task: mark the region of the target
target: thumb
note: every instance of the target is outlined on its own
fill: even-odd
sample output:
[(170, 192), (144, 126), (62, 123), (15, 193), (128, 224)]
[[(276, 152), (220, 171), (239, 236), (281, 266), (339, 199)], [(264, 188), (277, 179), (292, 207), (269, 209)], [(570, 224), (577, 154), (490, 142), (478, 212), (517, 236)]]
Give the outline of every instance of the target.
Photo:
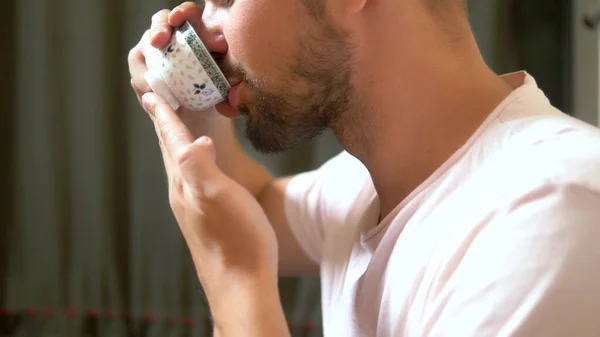
[(190, 152), (196, 152), (207, 160), (211, 162), (212, 164), (216, 165), (216, 150), (213, 142), (211, 138), (207, 136), (202, 136), (194, 141), (190, 148)]
[(188, 148), (186, 152), (182, 154), (179, 160), (179, 164), (183, 178), (195, 186), (202, 186), (220, 179), (223, 175), (216, 163), (216, 150), (212, 139), (206, 136), (203, 136), (194, 141)]

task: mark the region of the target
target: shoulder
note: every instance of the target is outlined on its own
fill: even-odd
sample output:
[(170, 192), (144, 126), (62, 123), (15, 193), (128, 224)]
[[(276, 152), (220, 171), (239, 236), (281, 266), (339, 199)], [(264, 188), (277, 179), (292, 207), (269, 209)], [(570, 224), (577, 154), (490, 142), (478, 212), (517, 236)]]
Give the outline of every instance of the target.
[(286, 196), (289, 200), (311, 204), (315, 207), (319, 208), (322, 213), (339, 211), (337, 212), (343, 212), (349, 208), (353, 207), (360, 195), (364, 193), (372, 184), (369, 172), (363, 164), (357, 159), (345, 151), (343, 151), (330, 159), (319, 167), (313, 170), (299, 174), (291, 179), (287, 187)]
[(512, 114), (508, 113), (500, 117), (500, 125), (508, 131), (503, 134), (509, 135), (500, 141), (501, 149), (490, 163), (497, 169), (496, 173), (514, 180), (512, 185), (520, 185), (526, 188), (535, 188), (535, 186), (547, 184), (557, 186), (561, 185), (586, 188), (595, 191), (600, 191), (600, 129), (565, 114), (548, 104), (530, 105), (530, 110)]
[(496, 213), (485, 228), (478, 233), (465, 252), (442, 293), (441, 307), (436, 311), (445, 313), (436, 318), (432, 334), (456, 333), (457, 328), (465, 335), (488, 333), (498, 334), (502, 332), (516, 336), (560, 336), (571, 335), (576, 327), (581, 336), (598, 336), (600, 329), (596, 315), (600, 308), (600, 298), (591, 294), (600, 294), (600, 268), (600, 248), (597, 243), (600, 232), (600, 194), (581, 185), (563, 184), (546, 184), (511, 202), (499, 206)]
[[(525, 278), (551, 277), (553, 290), (566, 291), (575, 284), (560, 282), (570, 275), (582, 277), (600, 261), (600, 248), (596, 242), (600, 234), (600, 132), (598, 128), (579, 121), (550, 107), (545, 111), (503, 121), (512, 130), (511, 135), (503, 145), (503, 149), (488, 165), (487, 179), (498, 179), (489, 185), (501, 191), (490, 210), (486, 222), (469, 247), (474, 268), (483, 268), (482, 264), (489, 265), (490, 272), (503, 265), (504, 271), (495, 270), (499, 273), (511, 272), (515, 281), (527, 283)], [(500, 279), (492, 277), (488, 281), (495, 282)], [(594, 301), (594, 305), (600, 308), (600, 301)], [(536, 281), (530, 283), (532, 287), (540, 284)], [(524, 287), (521, 291), (533, 291)], [(600, 277), (600, 271), (594, 278)]]
[(343, 195), (354, 192), (358, 192), (370, 178), (369, 172), (360, 161), (345, 151), (344, 151), (331, 158), (319, 167), (313, 170), (301, 173), (291, 179), (290, 184), (295, 188), (304, 189), (310, 187), (317, 187), (326, 189), (328, 192), (337, 195)]
[[(434, 332), (449, 332), (458, 327), (475, 334), (484, 331), (496, 334), (502, 331), (515, 336), (528, 336), (532, 335), (559, 336), (572, 334), (574, 326), (585, 335), (594, 336), (600, 333), (600, 327), (594, 314), (600, 310), (600, 298), (589, 295), (600, 293), (600, 247), (597, 242), (600, 235), (600, 154), (574, 135), (537, 144), (519, 152), (523, 162), (513, 165), (513, 178), (504, 180), (502, 189), (505, 193), (488, 205), (485, 216), (470, 233), (460, 253), (460, 258), (444, 290), (450, 295), (439, 310), (448, 313), (438, 318)], [(578, 151), (576, 145), (581, 145)]]

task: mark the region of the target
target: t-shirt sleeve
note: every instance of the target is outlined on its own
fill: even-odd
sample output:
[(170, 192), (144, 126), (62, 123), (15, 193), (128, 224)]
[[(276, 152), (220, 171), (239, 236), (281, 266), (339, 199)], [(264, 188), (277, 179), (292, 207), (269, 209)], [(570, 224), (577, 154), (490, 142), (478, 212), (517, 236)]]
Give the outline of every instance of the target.
[(422, 336), (581, 336), (600, 336), (600, 195), (597, 190), (578, 185), (554, 185), (550, 184), (531, 191), (526, 195), (508, 203), (499, 209), (473, 241), (457, 268), (449, 278), (449, 282), (427, 315)]
[(285, 212), (288, 225), (298, 243), (303, 250), (315, 263), (320, 264), (322, 257), (323, 246), (328, 232), (334, 227), (342, 224), (356, 197), (365, 184), (368, 174), (362, 163), (344, 151), (332, 158), (317, 169), (300, 174), (293, 178), (288, 185), (285, 196)]

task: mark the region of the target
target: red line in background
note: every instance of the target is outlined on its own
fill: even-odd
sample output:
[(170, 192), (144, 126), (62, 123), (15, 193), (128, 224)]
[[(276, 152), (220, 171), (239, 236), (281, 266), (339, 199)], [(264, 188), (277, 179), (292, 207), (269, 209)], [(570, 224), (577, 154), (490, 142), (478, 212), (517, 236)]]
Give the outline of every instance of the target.
[[(197, 322), (192, 318), (179, 318), (170, 316), (159, 319), (157, 315), (151, 314), (147, 314), (140, 317), (141, 320), (147, 323), (153, 323), (163, 321), (172, 326), (179, 324), (186, 326), (194, 326)], [(29, 307), (22, 311), (12, 310), (3, 306), (0, 310), (0, 317), (4, 317), (13, 315), (24, 314), (31, 317), (37, 316), (39, 312), (43, 312), (43, 316), (47, 318), (52, 318), (56, 317), (57, 312), (47, 309), (43, 310), (39, 310)], [(131, 320), (133, 316), (129, 313), (125, 313), (120, 316), (114, 313), (109, 311), (103, 314), (95, 310), (87, 310), (87, 317), (96, 318), (115, 319), (120, 318), (126, 321)], [(311, 321), (301, 323), (288, 322), (289, 329), (315, 330), (319, 328), (318, 324)], [(76, 318), (79, 314), (73, 309), (68, 309), (66, 312), (66, 316), (70, 318)]]

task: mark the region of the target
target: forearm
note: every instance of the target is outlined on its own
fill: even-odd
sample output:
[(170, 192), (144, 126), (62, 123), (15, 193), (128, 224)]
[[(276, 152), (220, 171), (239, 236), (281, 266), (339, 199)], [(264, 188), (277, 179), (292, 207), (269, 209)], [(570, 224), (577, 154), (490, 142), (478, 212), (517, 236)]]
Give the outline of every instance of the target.
[(254, 276), (250, 279), (245, 276), (241, 278), (234, 277), (225, 282), (221, 279), (221, 284), (228, 284), (220, 291), (215, 291), (211, 294), (207, 293), (209, 303), (214, 323), (214, 335), (218, 337), (228, 337), (232, 336), (239, 337), (286, 337), (290, 336), (280, 302), (276, 277), (271, 276), (262, 278)]
[[(213, 321), (215, 336), (226, 337), (290, 337), (279, 294), (277, 268), (273, 262), (269, 246), (258, 247), (252, 253), (257, 255), (251, 257), (252, 265), (245, 261), (248, 257), (247, 253), (241, 256), (231, 256), (232, 252), (221, 249), (211, 249), (204, 244), (204, 240), (196, 234), (190, 232), (184, 235), (191, 253), (197, 274), (207, 299)], [(261, 253), (263, 247), (265, 251)]]

